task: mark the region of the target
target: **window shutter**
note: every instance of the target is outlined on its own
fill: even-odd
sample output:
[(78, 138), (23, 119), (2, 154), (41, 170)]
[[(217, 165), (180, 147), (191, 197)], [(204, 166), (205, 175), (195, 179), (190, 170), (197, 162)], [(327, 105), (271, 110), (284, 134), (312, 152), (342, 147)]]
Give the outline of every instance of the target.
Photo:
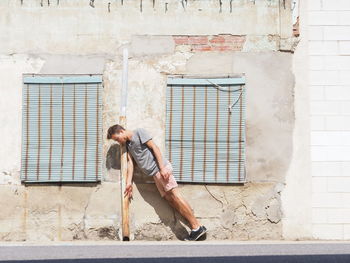
[(80, 76), (25, 76), (24, 80), (22, 125), (23, 123), (22, 146), (21, 180), (25, 182), (78, 182), (101, 181), (101, 148), (102, 144), (101, 117), (101, 102), (102, 76)]
[(189, 78), (169, 77), (167, 84), (166, 123), (166, 155), (173, 165), (175, 178), (181, 182), (231, 183), (246, 182), (245, 163), (245, 82), (244, 77), (234, 78)]

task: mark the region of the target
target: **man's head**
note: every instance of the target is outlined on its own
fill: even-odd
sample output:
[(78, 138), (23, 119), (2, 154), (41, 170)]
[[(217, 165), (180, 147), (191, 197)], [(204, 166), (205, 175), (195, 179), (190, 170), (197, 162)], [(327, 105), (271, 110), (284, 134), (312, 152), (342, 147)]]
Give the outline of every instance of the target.
[(121, 144), (125, 143), (127, 140), (128, 139), (127, 132), (121, 125), (117, 124), (110, 127), (109, 128), (107, 134), (107, 139), (112, 139), (116, 141)]

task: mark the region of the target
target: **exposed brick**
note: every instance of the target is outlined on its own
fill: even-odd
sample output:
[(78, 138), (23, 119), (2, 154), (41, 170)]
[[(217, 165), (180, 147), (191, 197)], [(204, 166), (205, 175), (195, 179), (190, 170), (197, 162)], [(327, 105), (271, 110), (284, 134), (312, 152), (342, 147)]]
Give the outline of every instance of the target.
[(213, 50), (225, 50), (238, 51), (242, 50), (243, 46), (242, 44), (238, 43), (226, 43), (223, 45), (213, 45)]
[(226, 44), (227, 42), (234, 43), (241, 43), (245, 42), (245, 36), (229, 35), (220, 35), (223, 36), (225, 39)]
[(237, 43), (238, 44), (233, 44), (231, 48), (233, 49), (231, 50), (238, 51), (242, 50), (243, 46), (243, 44)]
[(218, 35), (220, 36), (214, 36), (210, 39), (210, 43), (224, 43), (225, 41), (225, 37)]
[(188, 43), (191, 44), (208, 44), (208, 37), (206, 36), (189, 36), (189, 38)]
[(213, 48), (209, 45), (192, 45), (192, 50), (195, 51), (211, 51), (212, 49)]
[(184, 45), (189, 44), (188, 42), (189, 38), (188, 36), (173, 36), (173, 38), (175, 42), (176, 45)]
[(214, 51), (226, 51), (233, 50), (233, 47), (231, 46), (225, 45), (221, 45), (219, 46), (213, 46), (212, 49)]
[(293, 36), (298, 37), (300, 35), (299, 26), (299, 17), (298, 15), (296, 23), (293, 25)]
[(245, 36), (237, 35), (223, 34), (218, 35), (208, 36), (173, 36), (176, 45), (186, 45), (190, 46), (192, 51), (230, 51), (228, 50), (235, 51), (242, 50), (243, 44), (245, 41)]

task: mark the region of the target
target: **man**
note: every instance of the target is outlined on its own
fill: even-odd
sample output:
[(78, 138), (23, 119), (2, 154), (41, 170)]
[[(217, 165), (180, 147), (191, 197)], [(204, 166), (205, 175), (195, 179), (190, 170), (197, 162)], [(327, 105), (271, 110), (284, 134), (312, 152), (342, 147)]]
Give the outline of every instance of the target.
[(183, 217), (187, 219), (191, 227), (191, 231), (189, 235), (185, 240), (189, 240), (192, 241), (197, 240), (206, 233), (206, 228), (200, 225), (193, 212), (190, 206), (187, 202), (180, 194), (177, 187), (178, 185), (173, 175), (171, 163), (162, 155), (158, 146), (153, 141), (149, 133), (144, 128), (139, 128), (132, 131), (125, 129), (121, 126), (117, 124), (112, 126), (108, 130), (107, 139), (112, 139), (116, 141), (120, 144), (126, 144), (127, 150), (127, 158), (128, 162), (126, 184), (125, 195), (132, 198), (133, 159), (146, 175), (152, 176), (159, 191), (161, 196), (167, 200), (171, 206), (175, 208)]

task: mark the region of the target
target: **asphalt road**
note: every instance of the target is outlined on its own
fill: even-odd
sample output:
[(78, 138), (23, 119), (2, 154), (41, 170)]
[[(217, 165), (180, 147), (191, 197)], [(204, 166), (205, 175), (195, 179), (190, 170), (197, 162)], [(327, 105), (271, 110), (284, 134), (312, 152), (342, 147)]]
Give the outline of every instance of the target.
[(224, 263), (229, 262), (262, 263), (285, 263), (296, 262), (321, 263), (325, 262), (336, 263), (350, 263), (350, 242), (279, 242), (274, 242), (185, 242), (104, 242), (88, 243), (84, 242), (66, 243), (53, 243), (49, 245), (21, 243), (0, 243), (0, 262), (37, 262), (61, 263), (76, 262), (117, 263), (121, 262), (134, 263), (149, 263), (153, 262), (184, 263), (188, 262), (195, 263)]

